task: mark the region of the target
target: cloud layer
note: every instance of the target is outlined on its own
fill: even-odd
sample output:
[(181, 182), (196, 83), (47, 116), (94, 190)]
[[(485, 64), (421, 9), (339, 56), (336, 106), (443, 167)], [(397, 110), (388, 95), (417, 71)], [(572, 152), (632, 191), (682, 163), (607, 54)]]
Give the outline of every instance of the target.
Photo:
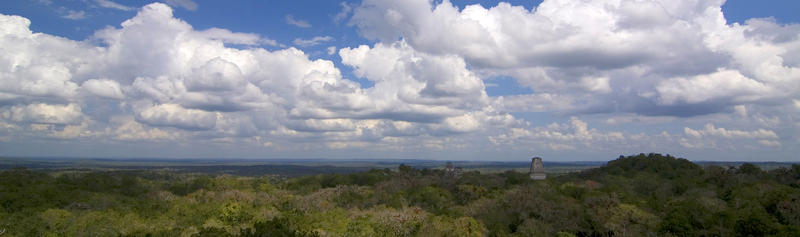
[[(511, 156), (541, 152), (637, 152), (658, 149), (719, 149), (784, 150), (800, 143), (800, 106), (800, 26), (782, 25), (766, 19), (753, 19), (744, 24), (727, 25), (719, 6), (725, 1), (656, 1), (608, 0), (588, 1), (546, 0), (534, 10), (502, 3), (489, 9), (475, 4), (460, 10), (447, 1), (435, 4), (425, 0), (394, 1), (366, 0), (359, 6), (347, 6), (337, 23), (352, 13), (349, 22), (364, 37), (377, 42), (338, 49), (342, 69), (330, 60), (314, 59), (298, 48), (287, 48), (270, 51), (259, 46), (280, 46), (276, 41), (250, 33), (240, 33), (218, 28), (199, 30), (173, 16), (171, 7), (158, 3), (146, 5), (120, 26), (102, 29), (83, 42), (30, 31), (30, 21), (24, 17), (0, 15), (0, 110), (0, 138), (37, 139), (237, 144), (276, 152), (338, 151), (359, 156), (381, 152), (404, 154), (437, 154), (449, 151), (472, 153), (468, 160), (494, 153)], [(486, 82), (498, 77), (510, 77), (534, 93), (520, 95), (488, 96)], [(563, 123), (538, 124), (523, 114), (532, 112), (566, 115)], [(329, 36), (295, 40), (294, 44), (303, 48), (336, 39)], [(669, 132), (652, 129), (625, 129), (625, 124), (655, 124), (673, 127)], [(305, 28), (312, 26), (287, 14), (286, 23)], [(197, 10), (192, 1), (169, 1), (172, 5)], [(127, 11), (129, 7), (97, 0), (103, 6)], [(341, 70), (351, 70), (355, 78), (345, 78)], [(589, 126), (596, 121), (606, 121), (605, 125)], [(369, 81), (365, 87), (358, 80)]]
[[(770, 104), (777, 100), (787, 101), (796, 97), (800, 86), (800, 65), (797, 61), (798, 27), (779, 25), (767, 19), (753, 19), (742, 25), (727, 25), (721, 10), (722, 1), (642, 1), (608, 0), (584, 1), (553, 0), (545, 1), (533, 10), (503, 3), (488, 9), (474, 4), (460, 10), (447, 1), (435, 5), (425, 0), (401, 1), (366, 0), (356, 9), (350, 23), (358, 28), (362, 36), (384, 42), (392, 42), (400, 38), (419, 51), (435, 54), (456, 54), (485, 76), (510, 76), (539, 94), (569, 95), (617, 105), (592, 104), (567, 106), (565, 110), (598, 110), (604, 112), (630, 112), (648, 115), (692, 116), (717, 112), (743, 103)], [(700, 108), (714, 107), (720, 110), (696, 111)]]

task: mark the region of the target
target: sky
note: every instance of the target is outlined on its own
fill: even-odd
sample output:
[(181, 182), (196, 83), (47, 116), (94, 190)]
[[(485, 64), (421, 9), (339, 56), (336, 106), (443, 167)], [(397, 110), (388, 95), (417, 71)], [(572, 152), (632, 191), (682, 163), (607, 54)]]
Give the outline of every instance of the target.
[(538, 155), (549, 161), (613, 160), (616, 156), (655, 152), (696, 160), (723, 161), (800, 161), (800, 30), (800, 2), (792, 0), (551, 0), (537, 1), (417, 0), (309, 1), (206, 1), (38, 0), (34, 1), (0, 1), (0, 156), (35, 157), (144, 158), (238, 158), (417, 159), (522, 161)]

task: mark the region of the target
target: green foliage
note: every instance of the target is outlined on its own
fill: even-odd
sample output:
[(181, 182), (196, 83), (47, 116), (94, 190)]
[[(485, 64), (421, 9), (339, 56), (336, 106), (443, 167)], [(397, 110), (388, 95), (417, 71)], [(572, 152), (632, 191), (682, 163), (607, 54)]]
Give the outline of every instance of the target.
[(428, 215), (424, 210), (417, 208), (407, 208), (397, 209), (379, 206), (369, 210), (356, 218), (353, 224), (348, 226), (348, 231), (353, 230), (369, 230), (364, 232), (359, 232), (358, 236), (365, 233), (378, 233), (370, 236), (410, 236), (418, 233), (420, 226)]
[(68, 229), (72, 223), (74, 217), (72, 213), (66, 210), (60, 209), (48, 209), (40, 214), (40, 219), (45, 223), (46, 229), (45, 228), (46, 233), (54, 235), (64, 235), (67, 233)]
[(253, 218), (244, 208), (242, 204), (238, 202), (230, 202), (223, 205), (222, 209), (219, 215), (219, 219), (227, 223), (232, 225), (237, 223), (246, 222)]
[[(234, 236), (231, 234), (223, 228), (213, 227), (204, 227), (198, 232), (191, 236), (196, 237), (223, 237)], [(242, 234), (243, 237), (246, 234)]]
[(624, 157), (611, 161), (605, 166), (597, 170), (598, 172), (605, 173), (612, 175), (621, 175), (631, 177), (640, 172), (644, 172), (651, 173), (664, 178), (672, 179), (682, 177), (693, 176), (702, 174), (702, 168), (698, 165), (691, 162), (685, 159), (672, 157), (671, 155), (664, 156), (660, 154), (651, 153), (646, 155), (642, 153), (636, 156)]
[(778, 219), (783, 224), (791, 226), (800, 227), (800, 201), (797, 197), (793, 197), (790, 199), (783, 200), (777, 204), (776, 203), (775, 209)]
[(362, 208), (370, 206), (371, 202), (370, 201), (373, 195), (373, 191), (367, 188), (359, 186), (347, 185), (349, 186), (340, 186), (336, 187), (336, 194), (332, 199), (338, 206), (346, 208), (362, 207)]
[(455, 196), (457, 203), (462, 205), (484, 197), (488, 196), (489, 192), (485, 187), (481, 186), (465, 184), (461, 184), (456, 186), (455, 192)]
[(531, 182), (530, 176), (526, 173), (522, 173), (511, 170), (504, 172), (499, 175), (502, 179), (504, 182), (504, 186), (502, 187), (509, 188), (513, 186), (514, 186), (526, 184)]
[(634, 205), (626, 204), (621, 204), (611, 210), (610, 211), (610, 216), (606, 221), (605, 226), (614, 233), (621, 236), (643, 236), (654, 235), (655, 230), (659, 220), (656, 216), (641, 209)]
[(258, 222), (254, 224), (253, 228), (250, 228), (242, 230), (239, 236), (246, 237), (311, 237), (318, 236), (315, 232), (305, 231), (299, 231), (292, 227), (292, 225), (287, 218), (272, 218), (274, 219), (264, 222)]
[(557, 232), (556, 236), (559, 237), (576, 237), (576, 235), (568, 232)]
[(455, 237), (470, 236), (478, 237), (487, 235), (487, 229), (478, 221), (470, 217), (465, 217), (455, 218), (444, 216), (431, 216), (422, 224), (419, 231), (420, 235), (431, 236), (451, 236)]
[(760, 167), (757, 166), (749, 163), (744, 163), (746, 164), (742, 164), (737, 170), (736, 173), (742, 174), (757, 175), (761, 175), (763, 172)]
[(454, 204), (451, 193), (447, 190), (437, 187), (430, 185), (412, 189), (408, 196), (412, 204), (418, 206), (436, 213), (440, 213), (445, 211)]
[(184, 196), (188, 194), (204, 188), (209, 188), (212, 182), (210, 178), (205, 176), (201, 176), (188, 180), (183, 180), (175, 182), (171, 182), (167, 188), (167, 190), (171, 192), (176, 195)]
[(768, 171), (748, 163), (738, 167), (700, 166), (683, 159), (657, 154), (640, 154), (617, 159), (597, 169), (551, 177), (541, 182), (532, 182), (527, 174), (514, 171), (487, 174), (471, 171), (456, 177), (434, 169), (419, 169), (401, 164), (396, 171), (380, 169), (348, 174), (324, 174), (288, 179), (218, 175), (183, 174), (161, 171), (37, 171), (19, 168), (0, 171), (0, 229), (12, 236), (487, 236), (800, 236), (800, 164)]
[(416, 169), (410, 166), (403, 164), (402, 164), (398, 166), (398, 171), (400, 174), (409, 175), (415, 175), (419, 173), (420, 172)]

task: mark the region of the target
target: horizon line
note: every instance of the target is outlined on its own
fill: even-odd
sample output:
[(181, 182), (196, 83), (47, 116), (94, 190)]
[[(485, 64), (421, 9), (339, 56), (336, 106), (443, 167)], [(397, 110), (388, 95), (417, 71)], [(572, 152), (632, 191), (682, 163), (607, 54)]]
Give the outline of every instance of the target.
[[(203, 157), (196, 157), (192, 158), (182, 157), (92, 157), (60, 156), (6, 156), (0, 155), (0, 160), (5, 159), (52, 159), (75, 160), (103, 160), (126, 161), (146, 160), (167, 161), (256, 161), (311, 161), (315, 160), (326, 161), (424, 161), (455, 162), (496, 162), (501, 163), (524, 162), (530, 162), (527, 157), (525, 160), (480, 160), (482, 159), (470, 160), (410, 158), (251, 158), (219, 157), (215, 158)], [(778, 161), (774, 160), (758, 161), (736, 160), (694, 160), (675, 156), (671, 156), (680, 159), (685, 159), (694, 163), (785, 163), (800, 164), (800, 161)], [(619, 159), (617, 158), (606, 160), (577, 160), (557, 161), (549, 160), (543, 157), (543, 162), (548, 163), (596, 163), (600, 162), (605, 163)]]

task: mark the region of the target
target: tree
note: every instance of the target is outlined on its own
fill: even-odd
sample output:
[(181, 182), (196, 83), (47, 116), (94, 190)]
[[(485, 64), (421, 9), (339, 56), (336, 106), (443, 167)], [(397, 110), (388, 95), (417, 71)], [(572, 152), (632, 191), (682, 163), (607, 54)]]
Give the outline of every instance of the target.
[(69, 227), (72, 223), (72, 219), (74, 218), (73, 214), (66, 210), (60, 209), (49, 209), (41, 213), (40, 217), (46, 224), (47, 229), (45, 230), (49, 233), (56, 235), (66, 235)]
[(485, 236), (487, 232), (486, 228), (478, 221), (470, 217), (453, 218), (445, 216), (431, 216), (421, 225), (419, 232), (420, 235), (429, 236), (451, 236), (455, 237), (468, 236)]
[(654, 215), (643, 210), (633, 205), (627, 204), (621, 204), (611, 210), (611, 214), (605, 225), (609, 229), (615, 233), (615, 235), (624, 236), (645, 236), (654, 235), (655, 228), (658, 224), (658, 218)]
[(773, 220), (760, 206), (756, 206), (740, 210), (740, 218), (735, 223), (734, 230), (738, 236), (763, 236), (776, 233), (778, 229), (777, 229)]
[(800, 227), (800, 199), (795, 198), (795, 199), (781, 201), (781, 202), (777, 204), (776, 208), (777, 213), (780, 218), (781, 222), (787, 225), (793, 226)]
[(758, 175), (763, 173), (761, 172), (763, 172), (759, 166), (749, 163), (744, 163), (737, 169), (737, 173), (741, 174), (745, 174)]
[(227, 202), (222, 208), (220, 212), (219, 219), (230, 225), (235, 225), (244, 222), (248, 221), (252, 219), (252, 215), (245, 210), (244, 209), (242, 204), (238, 202)]
[(439, 213), (443, 212), (448, 209), (454, 204), (451, 193), (447, 190), (429, 185), (420, 188), (416, 188), (411, 191), (408, 196), (412, 204), (417, 205), (425, 209), (435, 213)]
[(271, 220), (263, 222), (258, 222), (254, 224), (253, 228), (244, 229), (240, 232), (240, 236), (245, 237), (310, 237), (319, 236), (314, 232), (300, 231), (293, 228), (291, 224), (287, 218), (276, 217)]
[(398, 171), (400, 174), (409, 175), (416, 175), (420, 172), (419, 171), (411, 166), (406, 165), (404, 164), (400, 164), (398, 167)]

